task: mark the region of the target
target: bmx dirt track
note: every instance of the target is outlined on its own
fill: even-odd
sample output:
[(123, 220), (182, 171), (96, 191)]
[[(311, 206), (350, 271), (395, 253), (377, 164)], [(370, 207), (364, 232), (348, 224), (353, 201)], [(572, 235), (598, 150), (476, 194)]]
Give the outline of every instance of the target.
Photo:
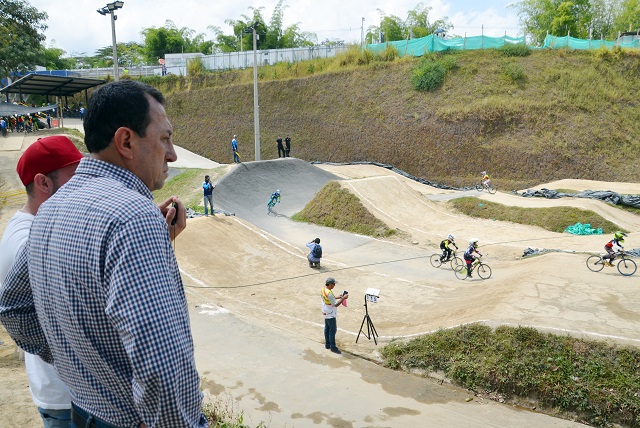
[[(374, 407), (368, 413), (353, 406), (366, 406), (367, 397), (357, 404), (348, 392), (335, 391), (332, 402), (348, 402), (314, 420), (308, 404), (317, 400), (310, 398), (328, 365), (349, 365), (351, 375), (357, 364), (351, 356), (334, 357), (324, 351), (318, 293), (327, 275), (339, 280), (337, 289), (350, 291), (349, 307), (340, 309), (338, 343), (344, 351), (370, 359), (377, 359), (376, 344), (362, 336), (355, 343), (363, 318), (364, 291), (370, 287), (381, 289), (381, 300), (368, 308), (381, 342), (409, 337), (466, 323), (484, 322), (490, 325), (525, 325), (552, 332), (639, 346), (640, 301), (638, 276), (625, 279), (612, 268), (597, 274), (586, 269), (587, 252), (599, 252), (608, 237), (559, 234), (537, 228), (495, 221), (474, 219), (449, 211), (446, 203), (431, 201), (428, 196), (444, 192), (411, 181), (382, 168), (371, 166), (313, 166), (295, 159), (282, 159), (232, 167), (214, 191), (214, 203), (237, 216), (194, 219), (175, 245), (190, 299), (206, 306), (193, 318), (211, 317), (211, 326), (231, 312), (256, 328), (252, 334), (230, 342), (255, 341), (258, 358), (272, 373), (261, 381), (264, 374), (248, 363), (244, 379), (270, 398), (241, 400), (254, 421), (271, 421), (276, 426), (313, 426), (321, 421), (324, 426), (424, 426), (439, 414), (431, 407), (423, 409), (415, 402), (398, 408), (416, 410), (417, 414), (401, 411), (394, 418)], [(365, 206), (388, 225), (401, 231), (396, 238), (385, 241), (294, 222), (287, 217), (298, 211), (331, 177), (327, 171), (341, 178), (341, 184), (359, 197)], [(489, 280), (457, 280), (449, 267), (432, 268), (427, 260), (445, 234), (454, 232), (462, 249), (470, 236), (477, 237), (494, 274)], [(318, 363), (298, 372), (294, 359), (267, 364), (274, 354), (270, 336), (290, 336), (302, 345), (302, 357)], [(585, 206), (626, 225), (636, 225), (626, 242), (633, 247), (638, 241), (637, 216), (596, 201), (570, 199), (577, 206)], [(324, 256), (321, 271), (307, 268), (305, 243), (318, 236), (323, 240)], [(468, 406), (474, 426), (517, 426), (520, 422), (509, 422), (504, 415), (484, 418), (477, 409)], [(483, 196), (502, 203), (544, 207), (554, 201), (528, 199), (499, 193)], [(276, 215), (266, 215), (267, 196), (277, 188), (282, 191), (282, 203), (275, 206)], [(556, 249), (566, 251), (521, 260), (526, 247)], [(545, 419), (522, 422), (530, 426), (566, 425), (570, 422)], [(233, 390), (238, 381), (237, 372), (222, 382), (226, 391)], [(468, 421), (442, 418), (444, 426), (469, 426)], [(296, 403), (287, 402), (281, 390), (295, 389)], [(639, 193), (640, 185), (623, 184), (628, 193)], [(338, 382), (333, 388), (358, 388), (349, 382)], [(244, 386), (236, 387), (243, 397), (253, 394)], [(281, 375), (288, 380), (281, 385), (270, 384)], [(385, 388), (383, 377), (371, 389)], [(334, 414), (343, 415), (336, 423), (331, 422)], [(416, 401), (418, 396), (399, 394)], [(214, 362), (210, 374), (216, 379)], [(614, 182), (607, 187), (616, 190)]]
[[(273, 427), (313, 427), (534, 426), (578, 426), (572, 422), (500, 404), (421, 378), (387, 370), (367, 361), (378, 359), (378, 347), (394, 338), (405, 338), (470, 322), (531, 326), (543, 330), (639, 346), (640, 299), (638, 274), (626, 279), (610, 268), (597, 274), (589, 271), (584, 263), (588, 252), (600, 252), (607, 237), (558, 234), (538, 228), (488, 220), (473, 219), (450, 211), (446, 203), (430, 200), (444, 193), (453, 193), (418, 184), (382, 168), (371, 166), (315, 166), (293, 158), (230, 166), (214, 191), (214, 205), (236, 215), (190, 219), (187, 229), (176, 239), (175, 246), (189, 302), (198, 367), (203, 377), (203, 389), (207, 395), (229, 395), (229, 403), (245, 413), (245, 422), (254, 427), (260, 420)], [(387, 241), (290, 221), (289, 217), (301, 209), (326, 182), (337, 177), (375, 215), (401, 232)], [(454, 233), (462, 251), (469, 237), (480, 239), (480, 249), (494, 273), (490, 279), (457, 280), (449, 267), (433, 268), (427, 260), (447, 233)], [(349, 290), (348, 308), (339, 308), (338, 346), (346, 352), (339, 357), (324, 350), (319, 291), (328, 275), (338, 279), (337, 291)], [(26, 382), (18, 366), (2, 364), (2, 388), (0, 409), (4, 415), (22, 413), (15, 425), (38, 426), (37, 413), (24, 392)], [(605, 217), (618, 219), (633, 231), (627, 239), (628, 248), (639, 247), (638, 217), (599, 202), (569, 199), (576, 206), (586, 203)], [(361, 335), (355, 343), (364, 315), (364, 293), (369, 286), (381, 290), (380, 302), (368, 305), (371, 318), (379, 335), (379, 346)], [(316, 237), (321, 237), (325, 255), (319, 271), (307, 267), (305, 243)], [(555, 201), (527, 199), (500, 193), (482, 196), (502, 203), (542, 207)], [(526, 247), (556, 249), (568, 252), (520, 259)], [(266, 203), (270, 192), (280, 188), (283, 202), (275, 207), (276, 215), (267, 216)], [(621, 184), (624, 193), (640, 193), (640, 184)], [(588, 182), (580, 182), (569, 188), (607, 190)], [(12, 213), (3, 209), (1, 220), (4, 225)], [(4, 344), (2, 358), (5, 362), (9, 351)], [(616, 183), (608, 183), (607, 189), (616, 190)], [(9, 340), (2, 329), (2, 340)]]

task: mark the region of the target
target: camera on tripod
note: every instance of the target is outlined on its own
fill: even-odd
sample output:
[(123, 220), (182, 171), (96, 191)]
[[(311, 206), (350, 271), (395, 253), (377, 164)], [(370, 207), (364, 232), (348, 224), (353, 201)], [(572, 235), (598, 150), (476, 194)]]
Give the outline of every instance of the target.
[[(380, 293), (380, 289), (368, 288), (365, 293), (365, 315), (362, 322), (358, 335), (356, 339), (356, 344), (361, 333), (369, 339), (374, 338), (374, 342), (377, 346), (377, 341), (376, 337), (378, 336), (377, 332), (369, 315), (367, 302), (377, 303)], [(366, 326), (367, 324), (366, 333), (363, 329), (366, 322)]]

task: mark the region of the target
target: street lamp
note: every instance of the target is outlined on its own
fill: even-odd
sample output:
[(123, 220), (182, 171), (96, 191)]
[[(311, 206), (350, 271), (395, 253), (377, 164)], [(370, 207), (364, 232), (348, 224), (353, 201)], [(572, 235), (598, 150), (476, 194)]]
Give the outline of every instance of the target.
[(118, 82), (119, 78), (118, 64), (117, 53), (115, 23), (117, 17), (114, 12), (118, 9), (122, 8), (124, 3), (123, 1), (114, 1), (116, 2), (109, 3), (103, 8), (97, 10), (98, 13), (104, 16), (110, 13), (112, 28), (112, 43), (114, 67), (114, 80)]
[(256, 30), (260, 24), (257, 20), (252, 26), (245, 29), (244, 33), (252, 33), (253, 37), (253, 43), (254, 57), (253, 61), (254, 81), (254, 129), (255, 151), (255, 160), (260, 161), (260, 141), (259, 118), (258, 91), (257, 64), (257, 37)]

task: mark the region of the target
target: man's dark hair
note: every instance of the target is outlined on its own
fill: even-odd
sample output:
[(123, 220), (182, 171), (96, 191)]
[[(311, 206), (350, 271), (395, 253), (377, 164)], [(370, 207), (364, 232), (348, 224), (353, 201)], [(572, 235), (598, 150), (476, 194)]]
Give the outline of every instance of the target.
[(128, 127), (143, 137), (151, 120), (149, 116), (149, 96), (164, 105), (164, 98), (161, 92), (150, 86), (133, 80), (123, 80), (107, 84), (95, 91), (89, 101), (83, 122), (85, 133), (85, 145), (90, 153), (98, 153), (110, 145), (118, 128), (123, 127)]
[(320, 238), (315, 238), (314, 242), (317, 244), (321, 243), (320, 242)]

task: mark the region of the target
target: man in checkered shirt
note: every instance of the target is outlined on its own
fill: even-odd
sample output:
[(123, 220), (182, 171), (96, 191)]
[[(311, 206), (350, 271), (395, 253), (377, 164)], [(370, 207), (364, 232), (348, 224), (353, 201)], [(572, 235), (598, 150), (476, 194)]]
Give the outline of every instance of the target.
[[(85, 142), (91, 156), (80, 161), (74, 177), (41, 206), (31, 228), (31, 234), (0, 290), (0, 320), (20, 347), (53, 363), (61, 378), (69, 388), (72, 401), (72, 426), (115, 427), (207, 427), (207, 421), (201, 411), (200, 379), (196, 370), (187, 304), (171, 240), (187, 226), (184, 206), (175, 196), (155, 206), (151, 192), (162, 187), (167, 177), (168, 163), (177, 159), (172, 140), (173, 130), (164, 110), (162, 93), (149, 86), (128, 79), (104, 85), (94, 93), (89, 103), (84, 122)], [(169, 225), (177, 214), (177, 224)], [(177, 202), (178, 211), (170, 205)]]

